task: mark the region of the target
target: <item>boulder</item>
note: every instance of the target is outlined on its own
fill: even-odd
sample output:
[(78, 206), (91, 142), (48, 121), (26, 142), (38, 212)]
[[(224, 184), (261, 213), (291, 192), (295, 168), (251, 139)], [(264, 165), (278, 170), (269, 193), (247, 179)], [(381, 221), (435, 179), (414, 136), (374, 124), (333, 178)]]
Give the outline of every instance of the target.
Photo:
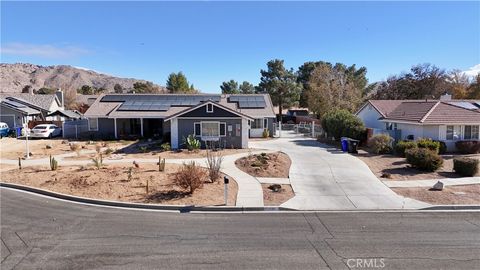
[(436, 183), (435, 183), (431, 189), (431, 190), (438, 191), (442, 191), (444, 186), (443, 182), (439, 181)]

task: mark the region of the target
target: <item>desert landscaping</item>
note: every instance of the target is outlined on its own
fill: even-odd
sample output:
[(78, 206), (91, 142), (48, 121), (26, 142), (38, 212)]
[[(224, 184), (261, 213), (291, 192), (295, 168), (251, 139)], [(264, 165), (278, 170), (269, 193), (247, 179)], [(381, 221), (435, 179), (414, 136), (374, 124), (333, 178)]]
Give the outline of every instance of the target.
[[(98, 169), (94, 165), (87, 166), (59, 166), (55, 171), (46, 166), (39, 166), (22, 168), (21, 170), (17, 168), (2, 172), (2, 182), (21, 184), (65, 194), (98, 199), (128, 202), (145, 203), (157, 203), (169, 205), (203, 205), (207, 206), (218, 205), (224, 205), (223, 192), (224, 188), (221, 173), (218, 181), (210, 183), (206, 169), (201, 168), (204, 172), (204, 183), (190, 195), (188, 190), (174, 183), (174, 174), (184, 165), (178, 164), (166, 164), (164, 173), (159, 171), (159, 166), (152, 163), (135, 164), (125, 164), (105, 165)], [(232, 178), (229, 185), (229, 205), (235, 205), (237, 190), (237, 184)]]
[(258, 177), (269, 177), (288, 178), (291, 161), (289, 157), (285, 153), (279, 152), (269, 153), (252, 154), (242, 158), (238, 159), (235, 163), (238, 168), (243, 171), (253, 176)]

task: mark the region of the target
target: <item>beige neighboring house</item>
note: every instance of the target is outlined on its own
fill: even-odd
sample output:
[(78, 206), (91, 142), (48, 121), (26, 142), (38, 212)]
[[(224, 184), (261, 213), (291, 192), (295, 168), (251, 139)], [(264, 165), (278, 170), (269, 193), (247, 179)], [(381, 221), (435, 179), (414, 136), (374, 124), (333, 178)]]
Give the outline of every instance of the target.
[(455, 142), (465, 140), (480, 140), (479, 130), (480, 128), (480, 100), (453, 100), (447, 95), (438, 100), (369, 100), (356, 114), (364, 123), (367, 128), (371, 128), (375, 130), (400, 131), (401, 139), (406, 139), (415, 140), (419, 138), (428, 138), (445, 142), (448, 151), (455, 151)]

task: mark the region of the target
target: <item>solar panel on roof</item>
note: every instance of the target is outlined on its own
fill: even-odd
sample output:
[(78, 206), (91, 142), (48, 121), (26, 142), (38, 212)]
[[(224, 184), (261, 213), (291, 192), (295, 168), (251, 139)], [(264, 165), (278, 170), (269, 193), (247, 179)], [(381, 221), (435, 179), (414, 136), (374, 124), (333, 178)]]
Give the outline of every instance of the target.
[(28, 106), (25, 105), (14, 101), (8, 100), (3, 101), (7, 104), (8, 104), (17, 108), (24, 108)]
[(467, 102), (463, 102), (464, 101), (460, 102), (450, 102), (448, 103), (459, 107), (461, 107), (467, 109), (477, 109), (477, 105), (476, 107), (473, 103)]

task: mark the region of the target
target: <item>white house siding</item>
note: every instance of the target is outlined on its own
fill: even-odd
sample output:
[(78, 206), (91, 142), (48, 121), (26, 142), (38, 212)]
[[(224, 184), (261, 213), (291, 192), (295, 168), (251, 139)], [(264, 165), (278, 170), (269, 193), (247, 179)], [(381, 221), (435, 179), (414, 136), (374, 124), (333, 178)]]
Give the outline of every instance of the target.
[(423, 137), (428, 138), (430, 138), (434, 140), (439, 140), (439, 126), (437, 125), (429, 125), (423, 127)]
[(381, 116), (379, 112), (370, 104), (367, 104), (362, 110), (357, 113), (357, 116), (362, 120), (364, 124), (367, 128), (384, 129), (385, 129), (385, 123), (378, 120)]
[(401, 134), (403, 139), (408, 139), (406, 138), (410, 135), (413, 135), (415, 140), (419, 138), (424, 137), (424, 133), (423, 126), (419, 125), (410, 124), (398, 123), (397, 125), (397, 129), (401, 130), (402, 134)]

